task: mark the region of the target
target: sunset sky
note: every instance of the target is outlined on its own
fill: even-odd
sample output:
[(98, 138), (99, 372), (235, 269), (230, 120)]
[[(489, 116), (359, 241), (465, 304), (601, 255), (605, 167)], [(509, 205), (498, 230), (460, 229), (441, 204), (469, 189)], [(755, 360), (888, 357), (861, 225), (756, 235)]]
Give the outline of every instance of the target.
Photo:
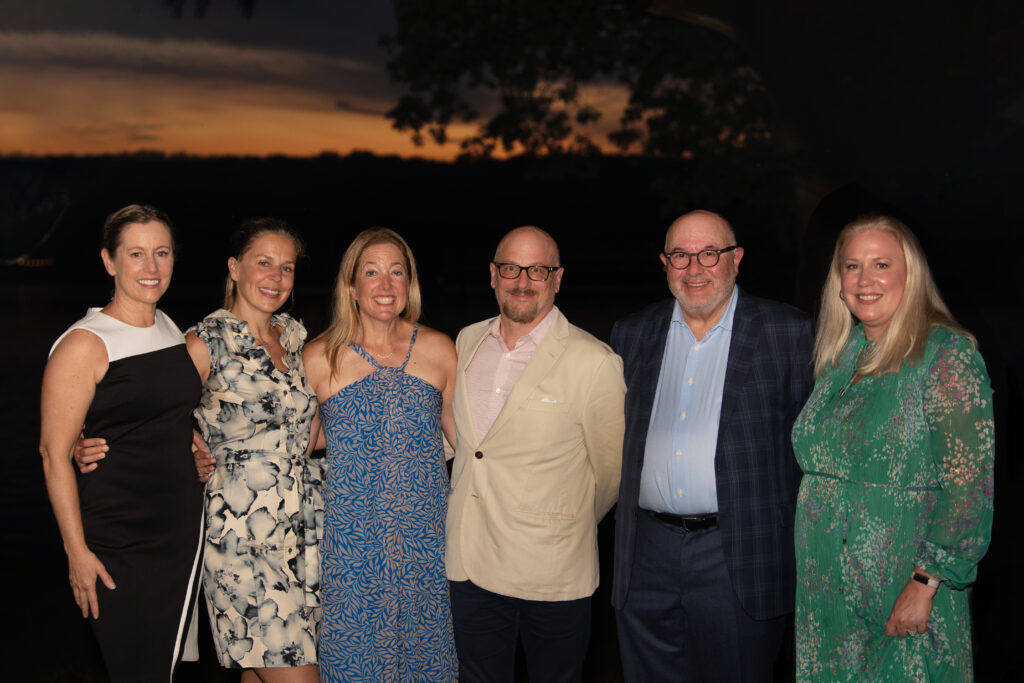
[[(457, 145), (414, 147), (406, 133), (395, 131), (384, 116), (402, 90), (388, 79), (386, 51), (378, 45), (379, 37), (394, 30), (392, 3), (382, 0), (257, 0), (252, 18), (245, 20), (235, 0), (213, 0), (204, 19), (195, 17), (193, 1), (179, 19), (159, 0), (3, 0), (0, 4), (0, 154), (88, 154), (148, 150), (206, 155), (315, 155), (325, 151), (346, 154), (354, 150), (449, 160), (458, 152)], [(595, 89), (595, 105), (622, 104), (622, 93)], [(475, 131), (473, 126), (453, 126), (449, 131), (456, 140)], [(604, 118), (610, 127), (616, 116)]]

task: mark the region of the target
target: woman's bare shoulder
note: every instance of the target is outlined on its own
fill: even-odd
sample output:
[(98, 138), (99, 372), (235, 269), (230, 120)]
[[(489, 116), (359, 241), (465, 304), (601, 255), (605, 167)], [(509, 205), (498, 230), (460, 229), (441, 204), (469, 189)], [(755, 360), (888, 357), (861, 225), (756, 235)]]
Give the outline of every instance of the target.
[(107, 347), (101, 338), (91, 331), (79, 328), (67, 333), (54, 348), (49, 358), (46, 368), (46, 377), (63, 377), (67, 378), (82, 374), (86, 368), (94, 383), (98, 383), (106, 373), (109, 364)]
[(80, 360), (94, 360), (101, 361), (106, 364), (108, 357), (106, 345), (100, 337), (93, 332), (83, 328), (78, 328), (68, 332), (54, 348), (50, 356), (50, 360), (68, 358)]
[(423, 344), (424, 350), (441, 355), (455, 354), (455, 346), (451, 338), (447, 335), (435, 329), (421, 325), (418, 332), (417, 344)]

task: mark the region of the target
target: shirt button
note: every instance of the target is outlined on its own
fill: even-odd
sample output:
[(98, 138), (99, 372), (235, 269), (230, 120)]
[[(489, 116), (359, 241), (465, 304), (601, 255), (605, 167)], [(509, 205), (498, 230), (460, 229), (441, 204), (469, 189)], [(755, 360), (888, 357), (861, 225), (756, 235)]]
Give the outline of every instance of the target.
[(693, 350), (699, 350), (700, 346), (699, 342), (698, 344), (693, 345)]
[(481, 459), (483, 458), (483, 453), (480, 451), (478, 451), (474, 453), (476, 459)]
[(680, 456), (682, 455), (682, 451), (681, 450), (677, 450), (675, 453), (676, 456)]
[(678, 489), (677, 491), (677, 495), (681, 497), (682, 495), (683, 497), (683, 491), (682, 489)]
[(683, 419), (685, 420), (687, 415), (686, 414), (684, 411), (682, 414), (681, 412), (681, 419)]
[(694, 379), (692, 377), (688, 379), (688, 384), (692, 385), (694, 383)]

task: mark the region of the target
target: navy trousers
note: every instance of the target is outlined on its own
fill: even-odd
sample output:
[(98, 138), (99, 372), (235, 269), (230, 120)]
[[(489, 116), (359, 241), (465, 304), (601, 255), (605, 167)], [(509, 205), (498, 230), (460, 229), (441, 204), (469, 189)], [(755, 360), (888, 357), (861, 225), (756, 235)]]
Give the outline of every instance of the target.
[(636, 551), (626, 602), (616, 616), (625, 683), (694, 682), (769, 683), (785, 636), (786, 616), (765, 620), (753, 620), (740, 605), (732, 588), (717, 527), (705, 531), (689, 532), (656, 519), (640, 510), (637, 521)]
[(459, 683), (513, 683), (517, 637), (521, 638), (530, 683), (578, 683), (582, 677), (582, 669), (587, 649), (591, 622), (591, 597), (567, 601), (534, 601), (505, 596), (485, 590), (468, 581), (452, 582), (450, 586), (455, 641), (459, 662)]

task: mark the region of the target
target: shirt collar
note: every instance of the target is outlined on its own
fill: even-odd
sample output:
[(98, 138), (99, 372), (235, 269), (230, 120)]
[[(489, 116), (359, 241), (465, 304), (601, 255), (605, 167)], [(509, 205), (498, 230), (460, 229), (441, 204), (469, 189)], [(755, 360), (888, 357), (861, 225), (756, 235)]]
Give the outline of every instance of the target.
[[(731, 332), (733, 328), (734, 317), (738, 295), (738, 288), (734, 285), (733, 290), (726, 308), (721, 315), (719, 319), (708, 331), (709, 334), (719, 328)], [(679, 323), (688, 330), (690, 329), (684, 318), (679, 301), (675, 299), (671, 321), (674, 324)]]
[[(516, 348), (528, 339), (535, 344), (539, 344), (550, 328), (553, 324), (558, 309), (555, 305), (544, 318), (528, 333), (516, 341)], [(500, 331), (500, 316), (495, 319), (488, 332), (489, 335), (496, 338), (504, 344)]]

